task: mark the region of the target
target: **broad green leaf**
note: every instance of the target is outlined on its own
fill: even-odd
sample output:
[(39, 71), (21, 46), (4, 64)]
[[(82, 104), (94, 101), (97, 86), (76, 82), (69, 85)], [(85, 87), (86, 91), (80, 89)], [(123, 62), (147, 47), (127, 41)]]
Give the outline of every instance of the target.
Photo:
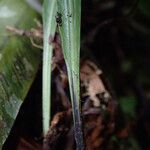
[(11, 26), (15, 26), (20, 28), (24, 28), (31, 29), (35, 24), (33, 20), (37, 16), (33, 10), (29, 8), (27, 4), (23, 1), (17, 0), (0, 0), (0, 21), (1, 19), (0, 28), (0, 150), (8, 135), (10, 131), (18, 112), (21, 105), (31, 85), (35, 76), (40, 60), (41, 60), (40, 55), (40, 51), (32, 48), (28, 38), (24, 38), (26, 37), (21, 38), (14, 35), (9, 36), (5, 29), (7, 25)]
[(58, 13), (57, 11), (58, 24), (60, 32), (64, 56), (66, 63), (68, 72), (70, 91), (71, 99), (72, 103), (72, 107), (74, 123), (74, 130), (77, 147), (77, 149), (83, 149), (83, 137), (81, 127), (80, 107), (80, 95), (79, 74), (80, 46), (80, 28), (81, 8), (81, 1), (79, 0), (57, 0), (58, 4)]
[(43, 130), (44, 134), (46, 134), (49, 128), (50, 122), (50, 112), (51, 88), (51, 70), (52, 56), (52, 52), (53, 48), (51, 43), (50, 42), (54, 41), (53, 40), (56, 28), (56, 22), (55, 18), (56, 10), (56, 0), (46, 0), (44, 1), (43, 10), (43, 24), (44, 38), (43, 47), (44, 45), (43, 58), (43, 101), (42, 99), (43, 107)]

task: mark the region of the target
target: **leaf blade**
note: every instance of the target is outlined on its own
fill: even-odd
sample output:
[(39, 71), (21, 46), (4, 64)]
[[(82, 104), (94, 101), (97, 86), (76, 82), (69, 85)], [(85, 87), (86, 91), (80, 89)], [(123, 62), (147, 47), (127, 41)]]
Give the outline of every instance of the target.
[[(40, 62), (40, 51), (32, 48), (30, 43), (28, 39), (15, 36), (5, 36), (8, 34), (5, 29), (7, 25), (13, 26), (17, 25), (20, 28), (32, 28), (34, 24), (33, 18), (37, 17), (36, 13), (30, 9), (28, 7), (23, 1), (17, 0), (6, 0), (4, 1), (0, 1), (0, 16), (1, 20), (0, 29), (1, 34), (0, 37), (0, 149), (1, 149), (12, 127), (18, 112), (22, 103), (25, 98), (34, 79)], [(30, 15), (26, 15), (27, 8)]]
[(44, 46), (43, 53), (43, 80), (42, 84), (43, 84), (42, 92), (43, 94), (42, 99), (43, 117), (43, 130), (44, 134), (46, 134), (49, 128), (50, 120), (50, 111), (51, 93), (51, 68), (52, 52), (53, 48), (51, 44), (49, 44), (49, 38), (53, 38), (55, 33), (56, 27), (55, 15), (56, 7), (56, 1), (54, 0), (45, 0), (43, 6), (43, 27), (44, 37), (43, 48)]
[(65, 60), (66, 62), (68, 73), (69, 83), (70, 91), (73, 113), (74, 124), (75, 132), (75, 136), (77, 147), (77, 149), (84, 149), (83, 138), (82, 128), (81, 125), (80, 106), (80, 91), (79, 72), (79, 67), (80, 61), (79, 63), (80, 57), (80, 26), (81, 6), (81, 2), (80, 0), (74, 1), (76, 0), (64, 0), (62, 1), (58, 0), (58, 10), (60, 15), (60, 13), (62, 14), (61, 17), (63, 18), (60, 18), (62, 22), (62, 26), (59, 26), (60, 33), (62, 42), (62, 46)]

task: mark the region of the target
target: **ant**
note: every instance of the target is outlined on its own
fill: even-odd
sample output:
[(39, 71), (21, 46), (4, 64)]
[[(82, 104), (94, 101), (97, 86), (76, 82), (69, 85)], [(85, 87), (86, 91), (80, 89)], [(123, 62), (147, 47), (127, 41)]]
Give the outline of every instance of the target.
[(58, 12), (57, 11), (56, 20), (57, 24), (60, 26), (62, 26), (62, 14)]
[[(62, 26), (62, 13), (58, 12), (57, 11), (56, 18), (55, 16), (57, 24), (60, 26)], [(72, 16), (72, 14), (68, 14), (67, 17), (71, 18)], [(71, 24), (71, 21), (70, 22)]]

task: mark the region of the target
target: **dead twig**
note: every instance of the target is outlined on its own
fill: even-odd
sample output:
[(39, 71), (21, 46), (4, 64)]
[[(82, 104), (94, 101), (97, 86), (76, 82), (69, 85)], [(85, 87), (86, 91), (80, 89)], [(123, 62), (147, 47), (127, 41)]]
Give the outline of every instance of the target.
[(6, 26), (6, 29), (7, 31), (17, 35), (24, 36), (31, 38), (43, 39), (43, 31), (41, 29), (37, 29), (25, 30), (17, 28), (10, 26)]

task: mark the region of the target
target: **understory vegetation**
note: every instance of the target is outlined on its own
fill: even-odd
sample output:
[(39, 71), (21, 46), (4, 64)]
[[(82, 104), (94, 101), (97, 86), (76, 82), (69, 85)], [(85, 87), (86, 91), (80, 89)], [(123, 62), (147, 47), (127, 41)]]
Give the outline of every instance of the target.
[(146, 0), (42, 0), (0, 0), (0, 71), (0, 149), (7, 150), (72, 150), (76, 149), (81, 150), (149, 150), (150, 132), (150, 73), (149, 69), (150, 63), (150, 2)]

